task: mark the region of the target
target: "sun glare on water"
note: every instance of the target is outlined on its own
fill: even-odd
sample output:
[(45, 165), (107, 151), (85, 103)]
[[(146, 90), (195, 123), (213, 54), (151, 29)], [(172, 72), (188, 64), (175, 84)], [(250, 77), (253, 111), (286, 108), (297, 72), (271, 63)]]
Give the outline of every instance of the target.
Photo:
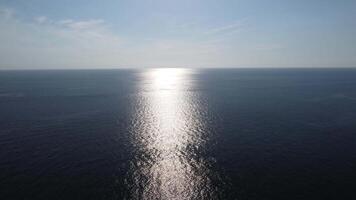
[(209, 171), (206, 165), (206, 161), (197, 158), (196, 154), (199, 149), (203, 147), (205, 139), (202, 136), (204, 129), (204, 125), (200, 110), (201, 108), (199, 104), (195, 103), (196, 97), (188, 90), (194, 86), (191, 80), (191, 71), (187, 69), (180, 69), (170, 68), (168, 69), (155, 69), (145, 72), (142, 77), (142, 83), (141, 94), (138, 98), (136, 112), (134, 116), (134, 121), (132, 129), (134, 133), (133, 143), (136, 149), (136, 159), (132, 162), (131, 181), (131, 192), (132, 198), (139, 199), (192, 199), (206, 197), (212, 197), (213, 193), (208, 175)]

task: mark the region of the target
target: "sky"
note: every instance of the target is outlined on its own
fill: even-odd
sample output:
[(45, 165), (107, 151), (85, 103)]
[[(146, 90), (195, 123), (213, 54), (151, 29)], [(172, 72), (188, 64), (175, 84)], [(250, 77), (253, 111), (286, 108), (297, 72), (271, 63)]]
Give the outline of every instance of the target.
[(356, 67), (356, 0), (203, 0), (63, 0), (57, 1), (35, 0), (0, 0), (0, 69), (49, 69), (104, 68), (157, 67), (212, 67), (217, 68), (242, 67)]

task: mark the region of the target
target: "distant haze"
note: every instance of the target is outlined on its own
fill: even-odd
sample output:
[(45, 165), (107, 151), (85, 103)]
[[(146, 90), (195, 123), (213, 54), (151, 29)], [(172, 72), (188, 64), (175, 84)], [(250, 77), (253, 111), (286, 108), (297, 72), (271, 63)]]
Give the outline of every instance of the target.
[(356, 67), (356, 0), (304, 0), (296, 1), (274, 0), (269, 1), (245, 0), (111, 0), (104, 1), (84, 0), (73, 1), (69, 0), (53, 1), (31, 0), (2, 0), (0, 4), (0, 69), (25, 69), (118, 68), (141, 67)]

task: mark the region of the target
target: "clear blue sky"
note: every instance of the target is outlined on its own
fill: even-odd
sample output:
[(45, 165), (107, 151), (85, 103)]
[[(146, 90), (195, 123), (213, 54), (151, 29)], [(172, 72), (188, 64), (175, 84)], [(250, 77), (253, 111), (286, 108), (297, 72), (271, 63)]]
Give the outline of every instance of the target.
[(107, 0), (103, 1), (85, 0), (64, 0), (56, 1), (34, 0), (0, 0), (0, 69), (45, 68), (99, 68), (128, 67), (356, 67), (356, 0), (351, 0), (226, 0)]

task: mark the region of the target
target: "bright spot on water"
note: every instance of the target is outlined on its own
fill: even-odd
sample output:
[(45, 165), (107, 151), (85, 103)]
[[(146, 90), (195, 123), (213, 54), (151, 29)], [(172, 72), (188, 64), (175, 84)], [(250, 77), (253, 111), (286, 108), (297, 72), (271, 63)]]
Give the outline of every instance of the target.
[(192, 80), (192, 71), (188, 69), (152, 69), (141, 74), (140, 94), (137, 98), (135, 113), (133, 117), (132, 134), (132, 142), (135, 149), (135, 158), (131, 165), (131, 171), (128, 180), (131, 194), (130, 198), (139, 199), (212, 199), (216, 190), (212, 186), (209, 174), (210, 174), (208, 162), (198, 155), (201, 150), (205, 148), (205, 143), (207, 139), (204, 120), (206, 114), (201, 104), (197, 95), (190, 90), (195, 86)]

